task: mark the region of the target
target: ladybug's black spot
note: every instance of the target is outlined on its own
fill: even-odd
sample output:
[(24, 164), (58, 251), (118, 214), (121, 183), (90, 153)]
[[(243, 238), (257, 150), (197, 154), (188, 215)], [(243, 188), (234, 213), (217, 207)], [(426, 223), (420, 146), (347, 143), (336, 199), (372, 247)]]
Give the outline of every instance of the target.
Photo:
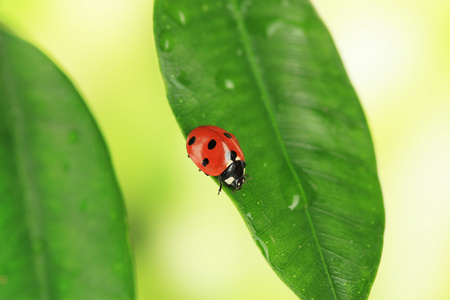
[(192, 136), (188, 143), (189, 146), (193, 144), (196, 140), (195, 136)]
[(237, 153), (235, 151), (231, 151), (230, 154), (231, 160), (234, 161), (235, 161), (236, 157), (237, 157)]
[(213, 138), (208, 144), (208, 149), (210, 150), (214, 149), (215, 145), (216, 147), (216, 142)]
[(232, 137), (229, 133), (225, 132), (224, 134), (227, 138), (231, 138)]
[(206, 157), (204, 160), (203, 158), (202, 164), (205, 168), (208, 163), (209, 165), (209, 161)]

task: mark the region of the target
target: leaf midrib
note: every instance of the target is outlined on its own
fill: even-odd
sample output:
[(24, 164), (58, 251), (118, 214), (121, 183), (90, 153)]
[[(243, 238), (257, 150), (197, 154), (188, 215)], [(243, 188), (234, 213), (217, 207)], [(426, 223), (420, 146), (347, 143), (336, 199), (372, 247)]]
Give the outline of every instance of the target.
[[(5, 96), (4, 101), (13, 108), (14, 116), (10, 118), (3, 114), (3, 121), (13, 120), (9, 125), (12, 136), (12, 154), (15, 158), (18, 182), (17, 186), (21, 186), (21, 192), (25, 214), (24, 219), (27, 224), (30, 240), (30, 252), (33, 257), (32, 260), (35, 276), (40, 287), (41, 299), (49, 299), (48, 280), (48, 272), (47, 263), (44, 255), (38, 253), (35, 249), (35, 241), (39, 242), (43, 226), (39, 216), (40, 210), (35, 210), (36, 205), (33, 205), (34, 198), (32, 194), (36, 189), (32, 181), (27, 175), (32, 171), (26, 166), (29, 164), (25, 149), (24, 137), (22, 133), (24, 132), (24, 122), (23, 110), (20, 104), (17, 85), (13, 75), (12, 68), (7, 58), (6, 50), (2, 47), (6, 47), (3, 36), (5, 33), (0, 32), (0, 56), (3, 66), (3, 72), (0, 72), (0, 85), (3, 81)], [(5, 97), (8, 93), (9, 97)]]
[(291, 161), (289, 156), (274, 114), (273, 114), (269, 98), (270, 98), (269, 94), (264, 84), (262, 73), (255, 58), (255, 55), (250, 42), (249, 34), (245, 26), (243, 18), (239, 10), (236, 0), (230, 0), (230, 4), (228, 7), (236, 23), (238, 31), (242, 41), (245, 55), (247, 58), (253, 74), (254, 78), (261, 93), (261, 98), (267, 111), (272, 126), (275, 132), (277, 140), (281, 148), (285, 160), (296, 182), (302, 196), (302, 197), (306, 203), (304, 210), (308, 220), (314, 239), (316, 245), (321, 258), (322, 263), (334, 296), (334, 299), (338, 299), (336, 293), (334, 285), (331, 279), (331, 276), (326, 264), (324, 256), (320, 245), (318, 239), (316, 231), (310, 215), (309, 209), (305, 191)]

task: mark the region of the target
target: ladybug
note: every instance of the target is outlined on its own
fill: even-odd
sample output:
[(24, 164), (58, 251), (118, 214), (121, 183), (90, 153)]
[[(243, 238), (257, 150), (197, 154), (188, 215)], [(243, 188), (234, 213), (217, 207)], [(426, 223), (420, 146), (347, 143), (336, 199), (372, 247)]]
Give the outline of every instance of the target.
[(245, 168), (246, 164), (244, 160), (244, 155), (240, 147), (237, 139), (234, 135), (219, 127), (210, 125), (206, 125), (197, 127), (191, 131), (187, 138), (186, 145), (188, 155), (201, 171), (210, 176), (218, 176), (220, 186), (219, 191), (219, 195), (222, 188), (223, 182), (235, 188), (235, 190), (240, 190), (245, 181)]

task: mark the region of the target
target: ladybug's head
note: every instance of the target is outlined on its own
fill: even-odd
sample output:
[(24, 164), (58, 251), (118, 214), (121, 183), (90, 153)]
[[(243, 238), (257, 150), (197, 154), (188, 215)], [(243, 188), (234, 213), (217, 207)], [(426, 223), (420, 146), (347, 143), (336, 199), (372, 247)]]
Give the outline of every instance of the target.
[(245, 176), (242, 176), (242, 177), (234, 179), (232, 183), (231, 182), (231, 186), (235, 187), (236, 190), (240, 190), (245, 181)]
[(245, 181), (245, 168), (246, 164), (245, 161), (239, 160), (237, 160), (232, 163), (228, 167), (220, 176), (220, 179), (226, 183), (228, 185), (233, 187), (237, 190), (240, 190)]

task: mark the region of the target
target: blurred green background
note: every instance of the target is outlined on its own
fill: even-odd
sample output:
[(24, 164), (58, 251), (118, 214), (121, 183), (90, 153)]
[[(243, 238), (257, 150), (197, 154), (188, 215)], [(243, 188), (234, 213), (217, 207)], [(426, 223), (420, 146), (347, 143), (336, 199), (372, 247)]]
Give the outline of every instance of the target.
[[(224, 193), (217, 197), (215, 183), (197, 170), (194, 164), (186, 157), (184, 141), (166, 100), (155, 51), (152, 28), (152, 1), (96, 0), (0, 0), (0, 21), (45, 52), (68, 74), (84, 97), (97, 120), (108, 143), (117, 175), (127, 203), (134, 245), (139, 299), (247, 299), (297, 299), (272, 271), (255, 245), (237, 211)], [(383, 257), (370, 299), (450, 299), (450, 2), (438, 0), (425, 1), (379, 0), (369, 2), (353, 0), (338, 1), (314, 0), (314, 4), (330, 30), (365, 109), (375, 142), (380, 178), (383, 188), (387, 219)]]

